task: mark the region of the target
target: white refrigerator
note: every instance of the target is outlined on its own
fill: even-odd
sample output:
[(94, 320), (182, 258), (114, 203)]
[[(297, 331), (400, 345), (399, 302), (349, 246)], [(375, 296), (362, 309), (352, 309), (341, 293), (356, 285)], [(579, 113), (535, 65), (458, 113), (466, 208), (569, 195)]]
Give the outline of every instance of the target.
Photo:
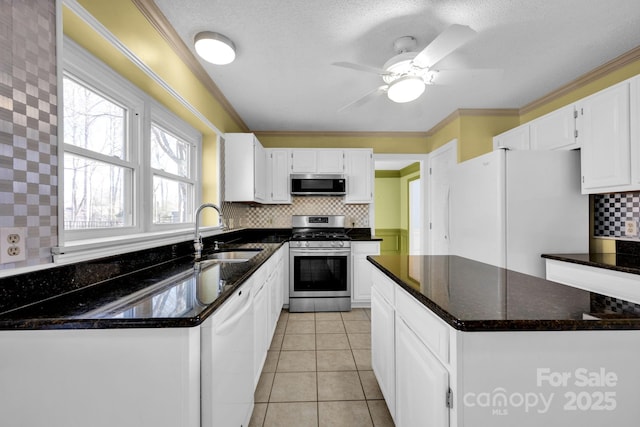
[(449, 253), (516, 271), (545, 278), (545, 264), (541, 253), (588, 253), (589, 225), (588, 195), (581, 195), (580, 182), (580, 151), (517, 151), (497, 150), (453, 166), (450, 191), (449, 222)]

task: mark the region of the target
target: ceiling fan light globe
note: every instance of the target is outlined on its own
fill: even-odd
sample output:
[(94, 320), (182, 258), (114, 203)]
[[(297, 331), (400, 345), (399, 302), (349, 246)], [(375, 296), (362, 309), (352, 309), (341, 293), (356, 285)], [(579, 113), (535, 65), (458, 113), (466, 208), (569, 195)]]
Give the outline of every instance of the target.
[(226, 37), (218, 33), (212, 32), (200, 32), (195, 36), (194, 43), (195, 50), (202, 59), (213, 64), (220, 65), (225, 65), (234, 61), (236, 55), (234, 43)]
[(414, 76), (407, 76), (398, 79), (389, 84), (387, 95), (390, 100), (397, 103), (403, 103), (410, 102), (420, 97), (425, 90), (425, 86), (424, 82), (420, 77)]

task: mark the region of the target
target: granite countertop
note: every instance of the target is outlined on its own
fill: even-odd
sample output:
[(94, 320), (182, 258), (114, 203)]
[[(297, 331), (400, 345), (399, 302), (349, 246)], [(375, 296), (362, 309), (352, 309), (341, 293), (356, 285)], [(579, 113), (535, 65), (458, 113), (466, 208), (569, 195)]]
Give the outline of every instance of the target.
[(543, 258), (583, 265), (593, 267), (600, 268), (627, 273), (640, 275), (640, 255), (613, 253), (578, 253), (576, 254), (542, 254)]
[[(420, 302), (454, 328), (463, 331), (524, 331), (528, 330), (547, 331), (573, 330), (640, 329), (640, 317), (627, 313), (615, 315), (606, 311), (605, 307), (600, 304), (600, 295), (547, 280), (455, 256), (376, 255), (367, 259)], [(583, 320), (583, 314), (599, 317), (600, 320)]]
[[(197, 269), (193, 259), (193, 243), (188, 242), (69, 265), (57, 266), (40, 271), (0, 279), (0, 330), (36, 329), (193, 327), (198, 325), (210, 315), (291, 237), (291, 228), (278, 229), (247, 229), (235, 230), (205, 238), (205, 255), (212, 251), (214, 241), (222, 241), (224, 249), (260, 249), (259, 253), (249, 261), (240, 263), (202, 263)], [(353, 241), (380, 241), (377, 237), (372, 237), (368, 228), (347, 229)]]
[(0, 329), (62, 329), (85, 328), (129, 328), (188, 327), (197, 326), (209, 316), (251, 276), (283, 243), (249, 243), (225, 245), (224, 249), (260, 249), (256, 256), (246, 262), (236, 263), (203, 263), (197, 268), (191, 255), (180, 257), (91, 285), (26, 306), (0, 314)]
[(628, 240), (615, 240), (615, 253), (584, 253), (562, 254), (542, 254), (543, 258), (566, 262), (627, 273), (640, 275), (640, 242)]

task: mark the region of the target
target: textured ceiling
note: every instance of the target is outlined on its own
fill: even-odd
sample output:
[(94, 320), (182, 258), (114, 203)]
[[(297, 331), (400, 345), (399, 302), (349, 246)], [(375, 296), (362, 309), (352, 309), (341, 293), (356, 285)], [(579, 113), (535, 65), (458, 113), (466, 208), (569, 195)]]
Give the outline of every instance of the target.
[[(520, 108), (614, 58), (640, 45), (640, 0), (634, 0), (317, 0), (154, 0), (190, 49), (195, 34), (204, 30), (222, 33), (234, 41), (237, 48), (237, 61), (225, 66), (217, 66), (201, 61), (208, 73), (252, 131), (427, 131), (458, 108)], [(394, 104), (383, 95), (366, 104), (339, 112), (340, 108), (382, 84), (378, 75), (332, 66), (332, 62), (345, 61), (380, 67), (394, 54), (393, 43), (396, 38), (408, 35), (416, 37), (419, 51), (451, 24), (466, 24), (479, 33), (477, 37), (440, 62), (437, 68), (497, 68), (503, 70), (501, 77), (444, 86), (429, 86), (420, 99), (406, 104)]]

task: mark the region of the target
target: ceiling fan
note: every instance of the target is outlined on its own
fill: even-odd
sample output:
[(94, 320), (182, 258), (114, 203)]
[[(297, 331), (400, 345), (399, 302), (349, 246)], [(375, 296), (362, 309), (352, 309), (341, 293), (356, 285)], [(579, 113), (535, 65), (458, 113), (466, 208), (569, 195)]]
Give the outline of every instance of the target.
[(427, 85), (438, 84), (445, 81), (448, 73), (452, 79), (462, 70), (437, 70), (432, 68), (442, 59), (475, 37), (477, 33), (468, 26), (455, 24), (448, 27), (420, 52), (416, 52), (417, 41), (414, 37), (406, 36), (398, 38), (394, 43), (394, 49), (397, 54), (385, 63), (382, 68), (378, 68), (349, 62), (334, 62), (333, 65), (377, 74), (381, 76), (385, 84), (380, 86), (341, 108), (338, 111), (351, 107), (364, 104), (384, 92), (394, 102), (401, 103), (413, 101), (422, 95)]

